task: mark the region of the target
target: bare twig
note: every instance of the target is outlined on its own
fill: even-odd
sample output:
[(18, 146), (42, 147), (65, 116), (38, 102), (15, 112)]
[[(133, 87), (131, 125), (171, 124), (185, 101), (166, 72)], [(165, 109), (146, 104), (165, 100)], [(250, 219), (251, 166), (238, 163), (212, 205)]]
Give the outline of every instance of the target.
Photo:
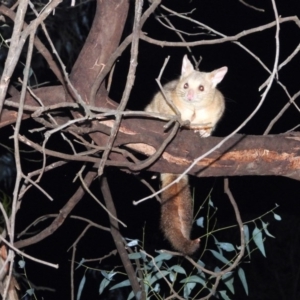
[[(16, 170), (16, 178), (15, 185), (13, 193), (12, 210), (10, 218), (10, 226), (11, 230), (9, 235), (10, 243), (2, 237), (1, 238), (2, 241), (10, 246), (10, 247), (17, 252), (21, 252), (18, 249), (18, 251), (11, 245), (14, 243), (14, 239), (16, 220), (18, 194), (20, 185), (20, 182), (22, 178), (22, 173), (18, 135), (20, 130), (23, 112), (23, 106), (25, 101), (26, 87), (28, 80), (29, 76), (29, 72), (32, 54), (33, 49), (34, 31), (30, 35), (28, 50), (24, 72), (24, 81), (22, 87), (20, 98), (20, 106), (19, 106), (17, 118), (13, 137), (14, 141), (14, 149), (15, 153), (14, 154), (15, 158)], [(4, 292), (8, 292), (8, 287), (10, 283), (12, 272), (12, 268), (14, 256), (13, 254), (11, 263), (10, 270), (7, 281), (7, 286)], [(6, 297), (6, 293), (4, 293), (4, 300)], [(42, 261), (36, 260), (40, 262)]]
[(28, 4), (28, 0), (24, 0), (19, 4), (15, 20), (15, 26), (13, 27), (13, 31), (11, 39), (8, 53), (1, 78), (0, 85), (0, 116), (2, 111), (2, 110), (5, 97), (10, 80), (12, 74), (14, 70), (17, 63), (19, 57), (16, 53), (19, 46), (19, 42), (24, 19)]
[[(65, 84), (63, 78), (59, 69), (50, 52), (44, 45), (37, 36), (36, 38), (35, 36), (34, 43), (34, 44), (40, 54), (44, 57), (48, 64), (50, 68), (58, 79), (63, 85)], [(14, 21), (15, 21), (15, 17), (16, 15), (13, 11), (13, 9), (10, 9), (1, 5), (0, 8), (0, 12), (7, 16)], [(24, 22), (23, 28), (26, 28), (28, 25)]]
[(91, 226), (91, 224), (88, 224), (73, 244), (68, 250), (68, 252), (71, 247), (72, 249), (71, 267), (70, 269), (71, 285), (71, 299), (74, 300), (74, 276), (75, 266), (74, 268), (75, 263), (75, 259), (77, 247), (77, 245), (82, 237), (84, 236), (87, 231)]
[(52, 267), (57, 269), (59, 267), (58, 264), (54, 264), (47, 262), (43, 260), (38, 259), (27, 254), (22, 251), (21, 251), (10, 243), (0, 235), (0, 240), (3, 242), (13, 250), (20, 255), (25, 257), (31, 260), (42, 264), (45, 265)]
[[(274, 21), (269, 23), (258, 27), (252, 28), (248, 30), (245, 30), (235, 35), (231, 36), (226, 36), (215, 30), (199, 22), (189, 18), (185, 17), (180, 14), (176, 13), (179, 17), (187, 19), (194, 23), (199, 25), (204, 26), (216, 34), (222, 36), (221, 38), (208, 40), (203, 40), (191, 42), (173, 42), (161, 41), (147, 37), (144, 33), (140, 32), (140, 39), (144, 40), (148, 42), (159, 46), (180, 47), (194, 46), (207, 45), (218, 44), (226, 42), (234, 42), (245, 36), (271, 28), (278, 25), (276, 21)], [(287, 17), (283, 18), (281, 17), (278, 19), (279, 23), (290, 22), (294, 22), (300, 28), (300, 21), (298, 17), (294, 16), (295, 17)]]
[(72, 300), (76, 299), (74, 297), (75, 292), (74, 289), (74, 274), (75, 268), (74, 264), (76, 252), (76, 248), (74, 246), (72, 250), (71, 266), (70, 270), (71, 284), (70, 288), (71, 290), (71, 300)]
[[(2, 203), (0, 201), (0, 209), (5, 222), (4, 221), (6, 229), (9, 236), (11, 236), (11, 229), (8, 216)], [(4, 236), (4, 235), (3, 231), (1, 235)]]
[(112, 256), (116, 256), (117, 255), (117, 251), (116, 249), (111, 251), (110, 250), (109, 254), (105, 255), (104, 256), (99, 258), (99, 257), (97, 258), (85, 259), (85, 262), (88, 262), (99, 261), (99, 263), (103, 262), (101, 261)]
[[(154, 188), (144, 179), (139, 177), (140, 176), (136, 176), (140, 181), (142, 183), (153, 193), (155, 192)], [(161, 200), (159, 196), (157, 194), (155, 197), (157, 201), (161, 203)]]
[(4, 70), (1, 78), (0, 85), (0, 113), (2, 110), (3, 104), (6, 94), (11, 75), (14, 70), (26, 40), (29, 35), (35, 32), (40, 23), (49, 15), (52, 11), (62, 0), (54, 0), (49, 3), (44, 11), (40, 13), (38, 17), (33, 21), (20, 33), (23, 24), (24, 18), (27, 8), (28, 0), (24, 1), (21, 1), (18, 10), (16, 17), (15, 24), (19, 24), (14, 29), (15, 34), (13, 34), (12, 43), (10, 47), (9, 54), (5, 64)]
[(120, 223), (122, 226), (127, 227), (127, 225), (113, 215), (111, 213), (101, 202), (90, 190), (86, 185), (82, 177), (82, 173), (81, 170), (78, 174), (79, 177), (82, 184), (84, 188), (93, 199), (107, 212), (110, 217), (111, 218)]
[[(59, 216), (59, 214), (48, 214), (38, 218), (24, 229), (21, 233), (18, 234), (18, 238), (19, 238), (27, 233), (27, 232), (32, 226), (36, 226), (39, 223), (49, 219), (50, 218), (55, 218)], [(70, 215), (69, 218), (72, 219), (83, 221), (98, 229), (110, 232), (110, 228), (103, 226), (92, 221), (86, 218), (80, 216), (74, 215)]]
[(266, 129), (263, 134), (265, 135), (269, 134), (272, 128), (277, 121), (281, 118), (285, 111), (289, 108), (291, 104), (295, 102), (295, 101), (300, 95), (300, 89), (298, 92), (291, 97), (289, 102), (286, 103), (286, 104), (279, 112), (271, 121)]
[[(163, 65), (161, 69), (158, 77), (156, 80), (156, 81), (159, 86), (160, 90), (164, 97), (164, 98), (169, 105), (174, 111), (180, 124), (182, 123), (181, 116), (181, 115), (178, 109), (174, 104), (171, 98), (170, 100), (168, 96), (165, 92), (161, 84), (160, 80), (164, 70), (169, 60), (170, 56), (168, 56), (165, 60)], [(175, 120), (170, 120), (173, 121)]]
[(244, 5), (250, 8), (260, 12), (265, 12), (265, 10), (260, 8), (258, 8), (245, 2), (244, 0), (239, 0), (239, 2), (240, 2)]
[[(74, 194), (63, 207), (60, 211), (58, 215), (50, 225), (45, 229), (36, 235), (27, 239), (15, 242), (14, 246), (17, 248), (22, 248), (36, 243), (44, 239), (52, 234), (63, 224), (65, 220), (74, 208), (82, 198), (85, 192), (85, 191), (81, 185)], [(90, 170), (85, 177), (85, 182), (88, 187), (92, 182), (96, 174), (95, 172), (91, 171)]]
[[(53, 198), (40, 186), (30, 178), (27, 176), (23, 175), (22, 177), (27, 181), (29, 182), (44, 194), (49, 200), (53, 201)], [(20, 198), (19, 196), (18, 199)]]
[(42, 172), (46, 172), (54, 169), (63, 165), (67, 163), (68, 162), (63, 161), (59, 161), (54, 163), (53, 163), (45, 167), (45, 169), (39, 169), (30, 173), (28, 173), (22, 186), (19, 193), (18, 200), (20, 201), (24, 195), (32, 185), (27, 185), (29, 180), (27, 180), (28, 178), (30, 179), (34, 176), (38, 176)]
[(11, 250), (9, 250), (9, 255), (7, 257), (7, 261), (11, 261), (11, 262), (9, 266), (9, 273), (5, 280), (5, 285), (6, 283), (5, 289), (3, 295), (3, 299), (7, 299), (7, 295), (10, 288), (10, 285), (12, 277), (13, 263), (15, 255), (13, 251)]
[(150, 257), (152, 262), (156, 269), (160, 274), (160, 275), (164, 280), (167, 284), (172, 292), (172, 295), (169, 297), (164, 299), (173, 299), (175, 297), (180, 300), (185, 300), (185, 299), (178, 295), (174, 289), (172, 284), (168, 281), (166, 277), (162, 272), (161, 270), (157, 265), (155, 261), (154, 257), (142, 250), (139, 251), (141, 252), (147, 256)]
[[(135, 275), (135, 271), (129, 258), (123, 243), (123, 239), (121, 235), (119, 230), (118, 223), (109, 215), (110, 220), (111, 232), (114, 241), (127, 274), (133, 290), (136, 297), (140, 291), (141, 293), (141, 288), (139, 284)], [(107, 209), (116, 217), (117, 216), (113, 200), (107, 180), (106, 176), (102, 176), (100, 185), (104, 200), (106, 204)], [(140, 299), (145, 299), (144, 297)]]

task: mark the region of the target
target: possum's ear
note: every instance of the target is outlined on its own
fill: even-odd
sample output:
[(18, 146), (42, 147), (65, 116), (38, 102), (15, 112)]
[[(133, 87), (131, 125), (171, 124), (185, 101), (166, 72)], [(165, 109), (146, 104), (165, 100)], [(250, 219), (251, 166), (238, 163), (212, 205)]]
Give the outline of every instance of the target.
[(220, 83), (222, 81), (228, 70), (228, 68), (227, 67), (223, 67), (219, 69), (217, 69), (211, 72), (211, 78), (213, 86), (214, 87), (216, 87), (218, 83)]
[(194, 68), (192, 64), (188, 58), (187, 59), (187, 55), (186, 54), (183, 58), (183, 60), (181, 72), (181, 76), (184, 77), (188, 76), (188, 75), (194, 71)]

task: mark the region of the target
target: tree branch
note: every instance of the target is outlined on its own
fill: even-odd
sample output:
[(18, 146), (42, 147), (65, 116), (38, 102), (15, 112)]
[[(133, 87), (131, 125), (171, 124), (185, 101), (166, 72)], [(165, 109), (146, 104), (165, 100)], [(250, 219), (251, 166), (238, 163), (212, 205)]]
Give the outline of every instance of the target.
[[(215, 176), (231, 176), (254, 175), (264, 176), (275, 175), (285, 176), (300, 180), (300, 157), (298, 153), (300, 136), (297, 132), (279, 135), (257, 136), (234, 135), (222, 146), (196, 165), (189, 174), (200, 177)], [(183, 171), (198, 157), (219, 143), (223, 138), (211, 137), (200, 140), (198, 135), (189, 130), (181, 130), (168, 146), (162, 156), (149, 167), (148, 171), (179, 173)], [(126, 146), (148, 156), (153, 155), (158, 148), (163, 144), (170, 132), (164, 132), (165, 122), (136, 117), (122, 119), (122, 121), (113, 147)], [(36, 95), (44, 94), (43, 98), (45, 106), (51, 105), (55, 102), (60, 103), (64, 102), (65, 95), (62, 87), (51, 87), (36, 89)], [(87, 129), (96, 135), (104, 137), (108, 136), (114, 121), (102, 121)], [(4, 109), (0, 122), (0, 128), (15, 121), (15, 111), (11, 109)], [(101, 98), (102, 108), (116, 109), (117, 105), (109, 98)], [(27, 93), (26, 104), (37, 106), (35, 100)], [(105, 138), (98, 140), (98, 146), (105, 147)], [(106, 165), (119, 165), (109, 159)], [(99, 160), (91, 157), (91, 161), (95, 162)], [(23, 114), (24, 119), (30, 116)], [(88, 133), (83, 130), (82, 134)], [(75, 158), (84, 161), (85, 159)]]
[[(124, 267), (126, 271), (134, 293), (137, 299), (145, 299), (145, 297), (138, 297), (138, 294), (141, 293), (141, 288), (137, 280), (134, 269), (128, 257), (128, 254), (124, 246), (123, 239), (122, 235), (120, 233), (118, 223), (116, 220), (109, 215), (111, 229), (111, 233), (117, 249), (121, 259)], [(112, 197), (107, 180), (106, 176), (104, 174), (101, 179), (101, 189), (106, 206), (109, 211), (116, 217), (117, 217), (116, 211)]]

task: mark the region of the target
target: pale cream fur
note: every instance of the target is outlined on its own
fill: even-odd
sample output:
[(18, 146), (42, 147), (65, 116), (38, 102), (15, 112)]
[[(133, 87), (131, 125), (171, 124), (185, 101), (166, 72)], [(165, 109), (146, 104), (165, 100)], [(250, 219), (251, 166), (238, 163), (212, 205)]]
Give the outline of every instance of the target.
[[(179, 111), (183, 121), (190, 121), (189, 128), (199, 132), (201, 137), (205, 137), (209, 136), (224, 113), (225, 105), (224, 98), (220, 91), (216, 89), (217, 84), (221, 81), (227, 72), (227, 67), (223, 67), (209, 73), (196, 71), (191, 63), (185, 54), (183, 59), (181, 77), (164, 85), (164, 92), (169, 101), (172, 101)], [(162, 193), (161, 197), (162, 201), (161, 206), (161, 228), (165, 236), (175, 249), (186, 255), (190, 255), (198, 249), (199, 245), (200, 239), (190, 240), (190, 233), (192, 226), (193, 210), (191, 197), (188, 184), (188, 176), (184, 176), (181, 180)], [(176, 113), (168, 103), (162, 93), (158, 92), (144, 111), (174, 115)], [(179, 176), (177, 174), (161, 174), (161, 179), (163, 187), (172, 182)]]
[[(164, 85), (163, 89), (168, 99), (176, 106), (180, 113), (183, 121), (190, 120), (190, 128), (200, 132), (205, 136), (209, 136), (216, 124), (220, 120), (225, 108), (225, 103), (224, 98), (220, 91), (216, 89), (216, 85), (223, 79), (227, 71), (227, 67), (220, 68), (209, 73), (203, 72), (195, 71), (191, 63), (185, 55), (183, 61), (181, 77), (177, 80), (172, 81)], [(166, 100), (161, 92), (158, 92), (150, 103), (145, 109), (145, 111), (175, 115), (175, 112)], [(200, 92), (199, 87), (203, 86), (204, 90)], [(188, 88), (185, 88), (185, 84), (188, 84)]]

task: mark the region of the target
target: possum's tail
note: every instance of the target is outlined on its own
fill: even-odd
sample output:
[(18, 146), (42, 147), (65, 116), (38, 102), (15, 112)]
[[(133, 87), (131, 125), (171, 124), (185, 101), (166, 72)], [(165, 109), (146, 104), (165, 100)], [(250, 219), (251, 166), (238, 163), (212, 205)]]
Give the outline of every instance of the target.
[[(160, 221), (161, 228), (165, 236), (170, 242), (174, 249), (186, 255), (192, 255), (199, 247), (200, 239), (190, 240), (190, 233), (192, 228), (193, 214), (192, 198), (191, 197), (188, 181), (188, 176), (184, 176), (181, 180), (170, 187), (161, 194), (161, 223)], [(164, 187), (178, 178), (179, 175), (166, 173), (161, 174), (162, 187)]]

